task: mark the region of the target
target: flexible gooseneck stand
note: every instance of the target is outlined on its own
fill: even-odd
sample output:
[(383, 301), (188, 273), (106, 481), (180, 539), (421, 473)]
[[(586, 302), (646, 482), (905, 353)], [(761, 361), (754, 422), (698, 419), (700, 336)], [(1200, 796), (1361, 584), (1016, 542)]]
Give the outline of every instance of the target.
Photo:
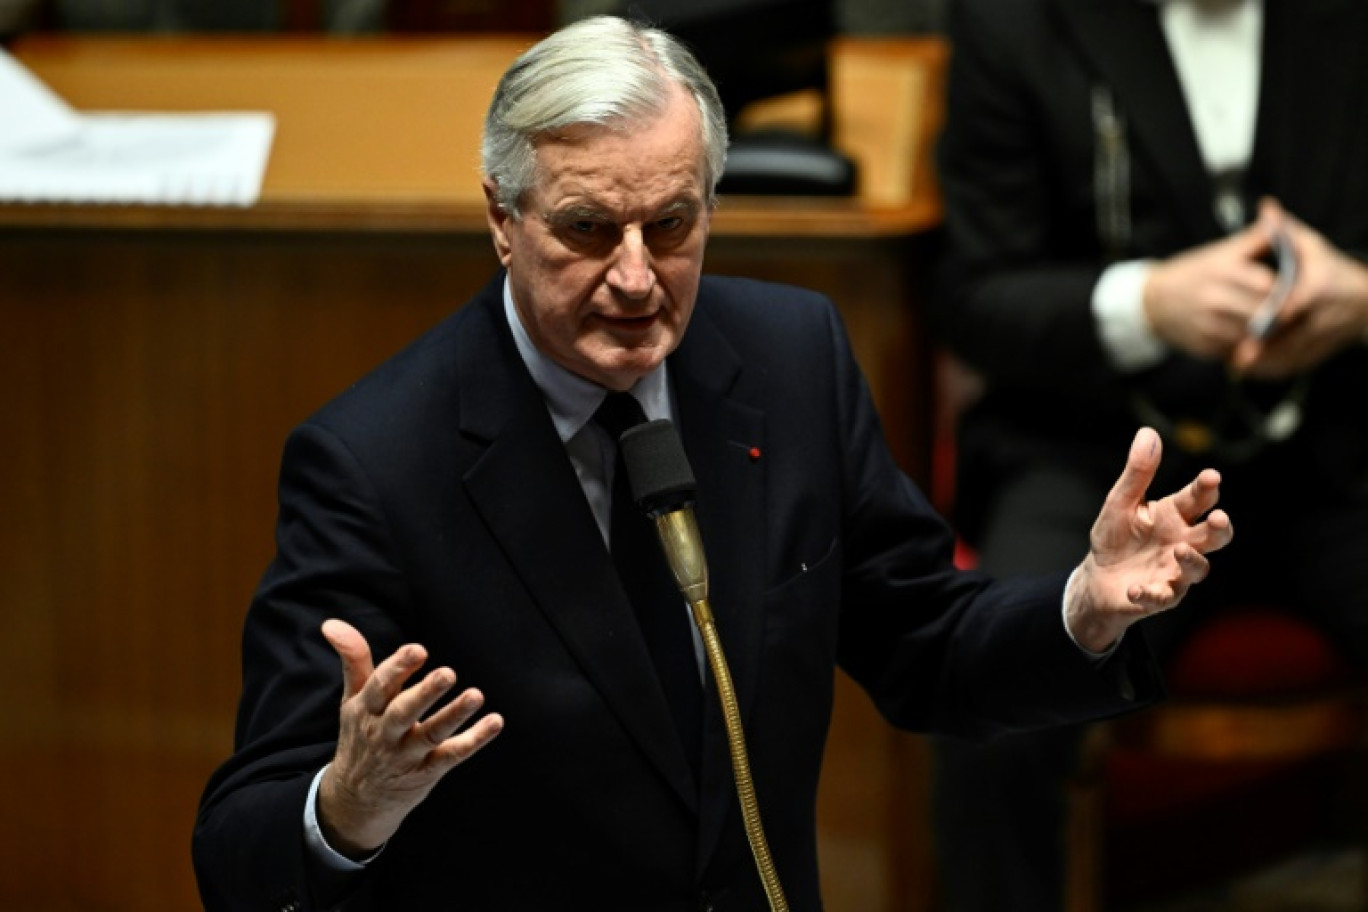
[(695, 624), (700, 632), (722, 707), (736, 786), (748, 841), (772, 912), (787, 912), (788, 908), (762, 827), (735, 691), (708, 600), (708, 571), (700, 534), (692, 506), (697, 486), (673, 423), (662, 420), (641, 424), (623, 434), (620, 445), (635, 500), (654, 520), (667, 560), (679, 589), (690, 606)]

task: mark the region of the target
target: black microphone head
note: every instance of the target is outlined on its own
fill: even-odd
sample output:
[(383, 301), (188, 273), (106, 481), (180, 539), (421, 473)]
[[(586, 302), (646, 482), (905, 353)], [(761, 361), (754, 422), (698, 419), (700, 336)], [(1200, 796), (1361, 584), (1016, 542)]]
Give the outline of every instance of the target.
[(634, 500), (647, 513), (657, 516), (691, 504), (695, 500), (697, 485), (676, 428), (670, 420), (660, 419), (636, 425), (622, 434), (619, 444)]

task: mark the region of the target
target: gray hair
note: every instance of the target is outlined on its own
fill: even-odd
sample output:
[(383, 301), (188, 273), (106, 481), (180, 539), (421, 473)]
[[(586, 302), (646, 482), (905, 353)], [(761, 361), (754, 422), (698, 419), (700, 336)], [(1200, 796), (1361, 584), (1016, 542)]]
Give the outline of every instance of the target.
[(698, 104), (704, 153), (704, 178), (711, 204), (725, 165), (728, 140), (726, 118), (716, 88), (698, 61), (677, 39), (660, 30), (612, 16), (595, 16), (576, 22), (550, 35), (519, 57), (502, 76), (485, 119), (481, 152), (483, 173), (496, 184), (497, 204), (510, 215), (519, 217), (519, 201), (538, 179), (534, 141), (547, 134), (571, 125), (588, 124), (614, 128), (663, 111), (674, 86), (685, 88)]

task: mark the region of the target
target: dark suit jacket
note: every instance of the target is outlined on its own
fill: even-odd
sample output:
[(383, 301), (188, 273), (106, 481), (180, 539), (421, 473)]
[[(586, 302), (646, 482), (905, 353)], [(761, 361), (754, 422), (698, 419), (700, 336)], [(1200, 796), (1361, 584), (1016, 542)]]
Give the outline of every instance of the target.
[[(720, 714), (710, 691), (701, 787), (677, 745), (661, 689), (570, 462), (508, 332), (497, 280), (472, 302), (295, 430), (283, 453), (277, 557), (266, 574), (247, 619), (237, 754), (211, 779), (196, 829), (195, 860), (207, 909), (266, 909), (315, 904), (300, 825), (309, 781), (334, 752), (340, 684), (338, 661), (317, 631), (325, 617), (340, 616), (360, 627), (379, 660), (404, 642), (419, 641), (506, 718), (506, 730), (487, 750), (446, 776), (354, 887), (348, 909), (762, 909), (765, 904), (741, 826)], [(896, 725), (974, 734), (1115, 713), (1154, 696), (1158, 687), (1140, 637), (1099, 667), (1068, 641), (1060, 619), (1061, 578), (1001, 585), (951, 569), (952, 535), (890, 458), (871, 402), (832, 305), (815, 294), (757, 282), (704, 278), (691, 327), (669, 364), (683, 440), (700, 486), (697, 513), (712, 572), (712, 603), (737, 689), (767, 835), (792, 909), (819, 909), (814, 800), (838, 664), (859, 681)]]
[[(1130, 162), (1130, 241), (1118, 259), (1161, 258), (1222, 236), (1213, 211), (1214, 186), (1203, 164), (1154, 3), (1135, 0), (957, 0), (952, 6), (948, 113), (938, 158), (946, 205), (945, 257), (935, 312), (940, 331), (954, 349), (988, 378), (989, 395), (966, 421), (960, 446), (965, 469), (960, 490), (968, 496), (984, 495), (1016, 459), (1083, 460), (1103, 453), (1107, 473), (1139, 421), (1127, 402), (1138, 388), (1173, 417), (1209, 418), (1228, 402), (1229, 383), (1222, 366), (1175, 355), (1137, 377), (1123, 378), (1108, 364), (1090, 311), (1091, 292), (1108, 260), (1095, 221), (1093, 89), (1105, 88), (1123, 119)], [(1368, 5), (1358, 0), (1266, 0), (1262, 76), (1255, 149), (1243, 190), (1250, 200), (1269, 193), (1341, 248), (1360, 255), (1368, 249), (1368, 61)], [(1356, 403), (1368, 377), (1368, 349), (1361, 345), (1323, 367), (1312, 380), (1298, 458), (1320, 461), (1316, 475), (1343, 486), (1360, 481), (1368, 461), (1368, 411)], [(1278, 389), (1252, 389), (1255, 399), (1277, 399)], [(1184, 475), (1190, 467), (1170, 461)]]

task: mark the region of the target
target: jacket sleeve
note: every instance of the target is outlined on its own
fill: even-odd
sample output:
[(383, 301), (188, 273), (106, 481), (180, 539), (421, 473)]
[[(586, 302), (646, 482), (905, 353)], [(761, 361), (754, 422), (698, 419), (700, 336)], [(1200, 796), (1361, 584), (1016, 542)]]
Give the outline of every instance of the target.
[(275, 910), (329, 908), (334, 904), (322, 894), (343, 894), (357, 884), (328, 879), (306, 849), (303, 831), (304, 808), (312, 778), (332, 758), (336, 745), (342, 684), (338, 658), (319, 632), (323, 621), (333, 616), (349, 621), (366, 636), (377, 663), (404, 642), (400, 618), (409, 597), (390, 551), (384, 518), (367, 478), (342, 444), (326, 430), (308, 425), (294, 431), (285, 447), (280, 481), (276, 555), (255, 595), (246, 620), (243, 649), (243, 683), (233, 756), (213, 775), (203, 796), (193, 840), (194, 861), (205, 910)]
[(1132, 710), (1158, 698), (1163, 692), (1159, 674), (1139, 630), (1131, 630), (1116, 651), (1102, 661), (1086, 655), (1067, 634), (1061, 613), (1066, 573), (998, 581), (976, 572), (959, 571), (953, 564), (954, 535), (913, 482), (899, 470), (885, 444), (875, 409), (834, 312), (831, 317), (836, 426), (842, 429), (844, 510), (842, 606), (838, 639), (838, 663), (867, 690), (883, 714), (901, 728), (975, 737), (1100, 718)]

